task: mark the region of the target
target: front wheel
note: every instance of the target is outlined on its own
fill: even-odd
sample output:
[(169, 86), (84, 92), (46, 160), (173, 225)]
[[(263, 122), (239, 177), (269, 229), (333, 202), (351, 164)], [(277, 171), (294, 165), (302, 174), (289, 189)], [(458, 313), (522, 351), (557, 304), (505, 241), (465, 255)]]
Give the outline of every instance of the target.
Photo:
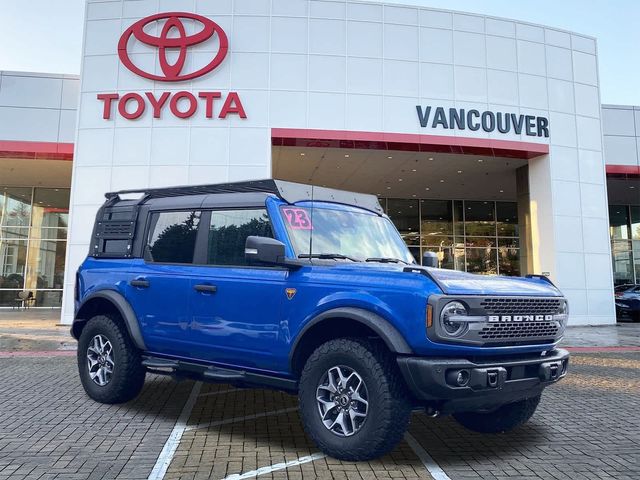
[(301, 375), (299, 390), (300, 411), (305, 430), (322, 451), (337, 459), (352, 461), (369, 460), (380, 456), (393, 449), (402, 438), (406, 430), (411, 412), (411, 405), (402, 378), (393, 358), (383, 347), (362, 339), (335, 339), (322, 344), (308, 359)]
[(541, 395), (502, 406), (494, 411), (486, 413), (482, 412), (466, 412), (458, 413), (453, 415), (457, 422), (469, 430), (481, 433), (497, 433), (509, 431), (527, 422), (535, 412), (540, 400)]
[(110, 316), (99, 315), (90, 319), (83, 329), (78, 342), (77, 360), (81, 383), (87, 395), (98, 402), (110, 404), (126, 402), (136, 397), (143, 387), (146, 371), (141, 362), (140, 354), (123, 327)]

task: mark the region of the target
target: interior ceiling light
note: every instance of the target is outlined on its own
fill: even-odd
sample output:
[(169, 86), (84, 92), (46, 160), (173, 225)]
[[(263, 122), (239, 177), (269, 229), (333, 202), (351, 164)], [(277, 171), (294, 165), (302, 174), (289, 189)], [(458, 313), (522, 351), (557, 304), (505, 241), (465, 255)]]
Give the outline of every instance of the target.
[(387, 186), (386, 189), (389, 190), (392, 188), (389, 186)]
[(412, 172), (417, 172), (417, 169), (412, 169)]
[(345, 154), (344, 156), (345, 158), (349, 158), (351, 156), (349, 154)]
[(441, 178), (440, 183), (445, 183), (445, 181), (446, 180), (442, 179)]
[(500, 190), (500, 193), (504, 193), (504, 190)]
[(426, 187), (425, 190), (428, 191), (431, 189), (428, 187)]
[(464, 172), (462, 170), (458, 170), (457, 173), (460, 174)]
[(305, 153), (300, 153), (300, 156), (305, 156)]
[(481, 163), (483, 162), (483, 159), (478, 159), (478, 162)]
[(404, 180), (401, 178), (399, 178), (398, 181), (401, 182)]
[(390, 159), (394, 158), (391, 156), (386, 157), (389, 159)]
[(433, 157), (429, 157), (428, 159), (429, 161), (433, 161), (435, 159)]

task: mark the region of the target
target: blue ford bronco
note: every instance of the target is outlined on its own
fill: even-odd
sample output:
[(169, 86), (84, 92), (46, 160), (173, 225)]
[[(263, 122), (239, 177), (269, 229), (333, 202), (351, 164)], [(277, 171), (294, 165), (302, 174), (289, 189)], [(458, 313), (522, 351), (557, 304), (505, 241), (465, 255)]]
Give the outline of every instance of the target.
[[(566, 376), (569, 352), (556, 348), (568, 321), (568, 303), (556, 287), (544, 277), (515, 278), (474, 275), (417, 264), (375, 196), (272, 180), (108, 193), (95, 221), (89, 253), (76, 274), (75, 317), (71, 332), (79, 342), (77, 358), (81, 383), (91, 399), (108, 404), (132, 400), (142, 389), (146, 372), (252, 387), (277, 389), (298, 394), (301, 418), (307, 433), (326, 454), (345, 460), (366, 460), (388, 453), (403, 437), (412, 409), (424, 408), (429, 415), (450, 414), (467, 429), (487, 433), (507, 431), (525, 423), (534, 413), (544, 388)], [(423, 263), (432, 264), (434, 258), (426, 254)]]

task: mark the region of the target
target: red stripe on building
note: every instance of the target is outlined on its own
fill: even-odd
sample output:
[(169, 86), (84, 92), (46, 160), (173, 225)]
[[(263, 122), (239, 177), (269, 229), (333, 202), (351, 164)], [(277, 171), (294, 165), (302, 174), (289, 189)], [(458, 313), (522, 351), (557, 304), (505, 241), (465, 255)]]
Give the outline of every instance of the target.
[(640, 176), (640, 166), (624, 165), (606, 165), (606, 174), (623, 175), (629, 175)]
[(9, 158), (55, 160), (63, 160), (70, 161), (73, 159), (74, 143), (39, 142), (19, 141), (4, 141), (0, 140), (0, 158)]
[(352, 131), (308, 129), (272, 128), (272, 145), (277, 146), (361, 149), (393, 150), (493, 156), (530, 159), (549, 153), (549, 146), (545, 144), (493, 139), (430, 135)]

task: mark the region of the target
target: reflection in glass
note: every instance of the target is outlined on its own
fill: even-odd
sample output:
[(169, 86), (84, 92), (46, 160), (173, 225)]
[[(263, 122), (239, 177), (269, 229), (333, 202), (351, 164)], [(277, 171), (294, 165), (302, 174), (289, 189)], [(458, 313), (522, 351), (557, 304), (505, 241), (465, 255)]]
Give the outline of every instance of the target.
[(630, 238), (629, 229), (629, 218), (627, 206), (623, 206), (609, 205), (610, 231), (611, 238), (617, 240), (626, 240)]
[(454, 269), (455, 263), (454, 254), (454, 250), (453, 246), (449, 245), (450, 246), (432, 247), (427, 247), (422, 249), (422, 253), (427, 252), (432, 252), (436, 254), (438, 259), (438, 268)]
[(414, 234), (419, 235), (420, 231), (419, 206), (418, 200), (394, 199), (388, 199), (387, 203), (388, 209), (388, 214), (393, 220), (393, 222), (398, 230), (402, 235), (407, 234)]
[(518, 219), (517, 204), (512, 202), (497, 202), (496, 205), (497, 227), (497, 232), (498, 236), (507, 236), (516, 237), (519, 235), (518, 228)]
[(451, 235), (453, 232), (453, 221), (452, 202), (445, 200), (420, 200), (422, 217), (421, 228), (421, 232), (423, 236), (430, 235)]
[(266, 210), (261, 209), (245, 210), (212, 211), (208, 240), (208, 264), (223, 265), (246, 265), (245, 252), (245, 244), (248, 236), (273, 237), (271, 226)]
[(66, 245), (66, 241), (54, 241), (48, 240), (32, 239), (29, 245), (27, 274), (26, 285), (26, 290), (43, 289), (49, 288), (58, 289), (63, 289), (64, 268)]
[(494, 206), (494, 202), (469, 201), (465, 201), (465, 234), (471, 236), (496, 236), (496, 228)]
[(468, 247), (496, 247), (496, 237), (471, 237), (467, 236), (465, 239), (465, 245)]
[(498, 248), (498, 257), (499, 275), (520, 276), (520, 260), (519, 249), (511, 247), (505, 245)]
[(0, 225), (18, 227), (29, 227), (30, 221), (32, 188), (1, 187), (0, 194)]
[(466, 268), (467, 272), (474, 273), (493, 275), (497, 274), (497, 249), (493, 248), (466, 248)]
[(69, 190), (65, 189), (56, 189), (39, 188), (35, 189), (31, 223), (32, 229), (31, 236), (36, 238), (57, 239), (66, 239), (66, 231), (68, 224)]
[(614, 274), (614, 284), (617, 285), (629, 283), (634, 283), (634, 272), (632, 255), (631, 242), (623, 240), (614, 240), (612, 244), (613, 270)]
[[(640, 240), (640, 206), (630, 206), (631, 234), (631, 238), (634, 240)], [(637, 253), (640, 254), (640, 252)], [(634, 249), (635, 251), (635, 246)]]

